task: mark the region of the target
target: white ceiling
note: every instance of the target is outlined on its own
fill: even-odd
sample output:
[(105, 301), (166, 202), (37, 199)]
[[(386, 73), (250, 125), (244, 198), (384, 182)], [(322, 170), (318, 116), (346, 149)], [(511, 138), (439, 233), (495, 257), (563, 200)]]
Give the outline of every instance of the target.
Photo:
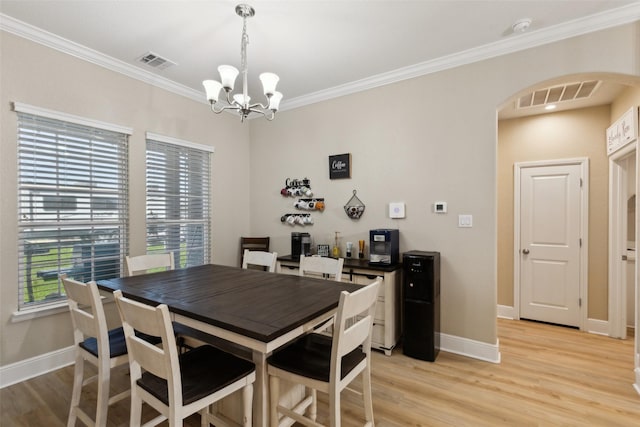
[[(521, 0), (499, 1), (491, 0), (353, 1), (273, 1), (249, 0), (257, 14), (248, 20), (248, 56), (250, 93), (255, 101), (261, 97), (257, 75), (265, 70), (275, 72), (281, 79), (277, 89), (284, 94), (282, 110), (526, 48), (640, 19), (640, 0)], [(155, 1), (151, 0), (121, 1), (1, 0), (0, 5), (0, 28), (32, 39), (204, 102), (203, 79), (218, 79), (217, 66), (226, 63), (240, 68), (240, 41), (242, 19), (235, 14), (235, 6), (241, 1)], [(163, 70), (154, 69), (137, 62), (138, 58), (150, 51), (178, 64)], [(510, 27), (520, 18), (530, 18), (533, 22), (526, 33), (515, 34)]]

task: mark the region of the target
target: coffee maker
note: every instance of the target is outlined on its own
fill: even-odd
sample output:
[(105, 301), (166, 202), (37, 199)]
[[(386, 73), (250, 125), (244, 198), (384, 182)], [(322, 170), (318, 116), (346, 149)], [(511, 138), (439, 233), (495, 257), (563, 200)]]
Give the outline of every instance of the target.
[(399, 229), (375, 229), (370, 231), (370, 257), (369, 264), (374, 264), (389, 265), (399, 263)]
[(291, 232), (291, 258), (294, 260), (300, 260), (300, 255), (311, 256), (311, 237), (309, 233), (303, 232)]

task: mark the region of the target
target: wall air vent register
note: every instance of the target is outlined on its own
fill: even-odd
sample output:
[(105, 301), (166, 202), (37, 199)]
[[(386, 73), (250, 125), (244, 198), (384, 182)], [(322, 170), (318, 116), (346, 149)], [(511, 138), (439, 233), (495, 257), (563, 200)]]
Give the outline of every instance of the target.
[(517, 100), (517, 109), (523, 109), (544, 106), (548, 104), (554, 104), (588, 98), (594, 94), (602, 82), (598, 80), (589, 80), (591, 81), (577, 82), (536, 90), (521, 97)]

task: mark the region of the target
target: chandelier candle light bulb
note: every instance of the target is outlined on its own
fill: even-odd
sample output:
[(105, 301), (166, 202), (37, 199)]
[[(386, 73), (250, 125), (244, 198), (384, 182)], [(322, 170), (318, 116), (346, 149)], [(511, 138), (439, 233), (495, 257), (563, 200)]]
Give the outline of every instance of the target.
[[(274, 119), (283, 95), (275, 89), (280, 78), (275, 74), (268, 72), (259, 75), (263, 88), (263, 92), (267, 100), (267, 105), (260, 103), (250, 104), (247, 79), (248, 71), (246, 50), (249, 42), (246, 27), (246, 19), (255, 15), (255, 10), (250, 6), (242, 3), (236, 7), (236, 14), (243, 18), (243, 28), (241, 42), (241, 71), (231, 65), (222, 65), (218, 67), (221, 82), (214, 80), (207, 80), (203, 81), (207, 99), (214, 113), (218, 114), (225, 110), (236, 111), (240, 114), (241, 122), (252, 113), (260, 113), (269, 121)], [(242, 73), (242, 93), (231, 96), (231, 93), (234, 89), (235, 81), (239, 73)], [(221, 89), (225, 91), (227, 105), (223, 105), (217, 109), (215, 104), (218, 104)]]

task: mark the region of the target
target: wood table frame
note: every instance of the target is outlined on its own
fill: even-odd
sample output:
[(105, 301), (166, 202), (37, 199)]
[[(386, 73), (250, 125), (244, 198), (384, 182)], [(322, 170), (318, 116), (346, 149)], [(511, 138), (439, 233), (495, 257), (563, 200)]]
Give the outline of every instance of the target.
[(208, 264), (200, 266), (130, 277), (100, 280), (97, 286), (103, 291), (112, 292), (119, 289), (125, 296), (151, 305), (166, 304), (177, 322), (251, 349), (256, 369), (256, 380), (254, 396), (254, 425), (266, 426), (268, 422), (268, 380), (266, 370), (266, 359), (272, 351), (309, 331), (335, 314), (341, 291), (351, 292), (358, 289), (361, 285), (251, 270), (245, 270), (235, 267)]

